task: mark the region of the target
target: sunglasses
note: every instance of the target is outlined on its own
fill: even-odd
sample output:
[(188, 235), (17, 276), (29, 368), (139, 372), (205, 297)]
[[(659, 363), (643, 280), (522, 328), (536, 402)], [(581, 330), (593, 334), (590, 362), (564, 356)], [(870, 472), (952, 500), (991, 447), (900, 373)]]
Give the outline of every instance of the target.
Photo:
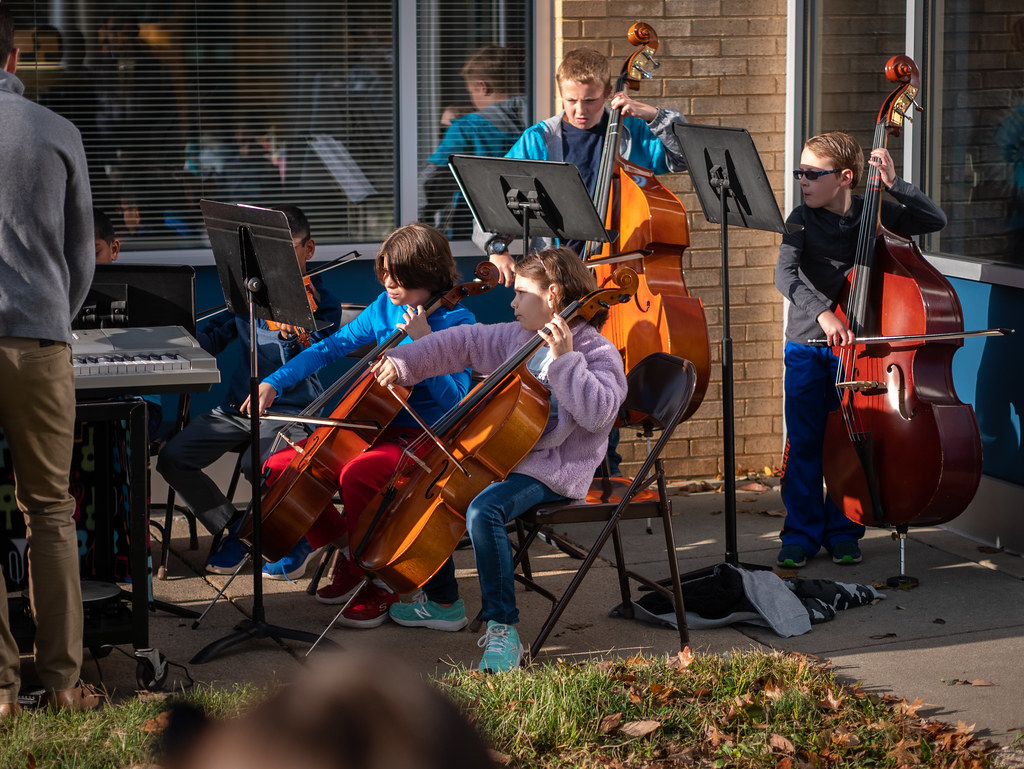
[(841, 172), (842, 169), (836, 169), (824, 171), (806, 170), (797, 169), (793, 171), (794, 180), (795, 179), (799, 181), (804, 175), (809, 181), (814, 181), (823, 176)]

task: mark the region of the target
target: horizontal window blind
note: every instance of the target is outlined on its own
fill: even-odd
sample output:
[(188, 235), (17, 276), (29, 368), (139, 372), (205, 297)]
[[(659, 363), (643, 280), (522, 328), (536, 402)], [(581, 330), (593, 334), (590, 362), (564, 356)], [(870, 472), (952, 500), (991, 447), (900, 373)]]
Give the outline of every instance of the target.
[(504, 155), (528, 124), (525, 78), (530, 6), (525, 0), (466, 2), (458, 0), (441, 0), (420, 6), (417, 24), (417, 82), (418, 161), (420, 170), (419, 219), (440, 228), (452, 240), (468, 239), (472, 231), (472, 217), (465, 202), (461, 198), (446, 165), (449, 154)]
[[(416, 185), (418, 180), (398, 170), (398, 120), (417, 120), (423, 165), (440, 140), (439, 123), (442, 106), (471, 103), (459, 70), (470, 53), (484, 46), (515, 45), (520, 80), (528, 32), (526, 2), (416, 1), (417, 46), (396, 51), (398, 14), (406, 5), (369, 0), (310, 0), (298, 3), (195, 1), (180, 3), (62, 5), (36, 0), (16, 0), (9, 4), (15, 16), (21, 53), (18, 72), (30, 97), (71, 119), (82, 130), (96, 205), (111, 217), (125, 250), (147, 251), (202, 248), (208, 245), (198, 203), (201, 198), (258, 205), (292, 202), (304, 208), (319, 243), (380, 242), (396, 224), (396, 185)], [(398, 104), (396, 66), (399, 57), (416, 57), (417, 103)]]

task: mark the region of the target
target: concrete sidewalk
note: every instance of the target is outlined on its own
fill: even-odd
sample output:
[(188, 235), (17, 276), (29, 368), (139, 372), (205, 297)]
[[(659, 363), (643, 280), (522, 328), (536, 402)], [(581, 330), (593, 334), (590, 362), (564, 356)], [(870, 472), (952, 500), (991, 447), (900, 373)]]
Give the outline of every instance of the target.
[[(847, 681), (858, 682), (866, 689), (924, 702), (920, 714), (955, 724), (976, 724), (976, 734), (1003, 744), (1012, 742), (1024, 728), (1024, 559), (1005, 553), (990, 553), (976, 544), (938, 528), (913, 529), (907, 544), (907, 573), (920, 579), (920, 586), (912, 590), (885, 590), (886, 598), (873, 605), (839, 612), (832, 622), (816, 625), (805, 635), (782, 639), (767, 629), (748, 625), (692, 631), (690, 646), (697, 653), (723, 653), (734, 649), (775, 648), (815, 655), (830, 662)], [(187, 666), (187, 676), (214, 686), (289, 680), (302, 663), (309, 644), (252, 638), (194, 666), (189, 660), (209, 643), (230, 633), (237, 623), (252, 614), (252, 580), (250, 572), (234, 581), (220, 601), (196, 630), (191, 622), (163, 612), (150, 613), (150, 643), (172, 663)], [(619, 600), (614, 568), (599, 559), (550, 638), (540, 660), (586, 656), (675, 653), (679, 644), (677, 632), (632, 620), (609, 618), (607, 610)], [(425, 673), (439, 673), (454, 665), (477, 666), (477, 634), (402, 628), (390, 622), (374, 630), (331, 629), (326, 637), (345, 649), (371, 647), (390, 651)], [(715, 491), (677, 494), (673, 519), (679, 559), (683, 572), (715, 565), (724, 559), (724, 494)], [(183, 520), (175, 524), (169, 580), (153, 581), (155, 598), (200, 612), (228, 578), (202, 573), (209, 537), (201, 537), (200, 550), (190, 552)], [(758, 492), (739, 487), (737, 525), (740, 562), (773, 566), (778, 549), (783, 510), (777, 488)], [(899, 572), (898, 546), (884, 530), (870, 530), (862, 543), (864, 562), (856, 566), (837, 566), (825, 555), (811, 560), (798, 576), (878, 585)], [(305, 592), (308, 577), (295, 583), (265, 581), (265, 620), (285, 627), (319, 634), (339, 608), (321, 605)], [(662, 537), (657, 525), (653, 535), (645, 533), (644, 521), (624, 522), (623, 533), (630, 566), (653, 577), (668, 577)], [(136, 662), (118, 653), (85, 665), (84, 677), (94, 681), (100, 676), (116, 698), (131, 697), (135, 688)], [(578, 563), (554, 549), (539, 543), (531, 553), (534, 571), (556, 584), (565, 584)], [(527, 645), (542, 624), (549, 602), (537, 595), (520, 592), (521, 632)], [(480, 607), (471, 551), (456, 551), (461, 589), (471, 615)], [(566, 531), (575, 542), (588, 543), (598, 527), (587, 523)], [(185, 669), (171, 666), (166, 689), (187, 681)], [(162, 500), (163, 490), (155, 477), (152, 499)], [(162, 545), (154, 541), (154, 561)]]

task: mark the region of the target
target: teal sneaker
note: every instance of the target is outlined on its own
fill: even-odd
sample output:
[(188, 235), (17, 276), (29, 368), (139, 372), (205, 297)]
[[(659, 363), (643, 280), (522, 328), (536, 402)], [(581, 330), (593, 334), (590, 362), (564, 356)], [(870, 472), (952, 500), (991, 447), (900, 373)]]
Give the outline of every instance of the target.
[(400, 602), (392, 604), (389, 608), (389, 614), (392, 620), (400, 625), (408, 627), (422, 627), (451, 632), (459, 631), (468, 624), (463, 600), (460, 598), (450, 605), (446, 606), (427, 599), (426, 594), (420, 591), (412, 602)]
[(509, 671), (519, 666), (523, 658), (523, 649), (515, 626), (498, 623), (488, 620), (486, 634), (479, 639), (478, 646), (483, 647), (484, 652), (478, 668), (479, 672), (487, 672), (496, 673)]

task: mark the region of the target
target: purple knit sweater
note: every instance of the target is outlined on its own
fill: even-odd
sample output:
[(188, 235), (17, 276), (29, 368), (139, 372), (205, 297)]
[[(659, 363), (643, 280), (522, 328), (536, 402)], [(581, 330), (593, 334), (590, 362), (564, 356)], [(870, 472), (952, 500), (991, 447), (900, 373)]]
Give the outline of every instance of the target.
[[(550, 388), (558, 403), (557, 415), (532, 450), (513, 471), (540, 480), (556, 493), (572, 499), (581, 499), (586, 496), (595, 471), (606, 454), (608, 437), (626, 393), (626, 383), (622, 361), (615, 347), (589, 324), (578, 322), (573, 326), (573, 350), (552, 361), (549, 370)], [(536, 335), (513, 323), (464, 325), (435, 332), (412, 343), (399, 346), (386, 353), (397, 367), (399, 384), (412, 385), (429, 376), (456, 372), (468, 366), (480, 373), (487, 374), (495, 370)]]

